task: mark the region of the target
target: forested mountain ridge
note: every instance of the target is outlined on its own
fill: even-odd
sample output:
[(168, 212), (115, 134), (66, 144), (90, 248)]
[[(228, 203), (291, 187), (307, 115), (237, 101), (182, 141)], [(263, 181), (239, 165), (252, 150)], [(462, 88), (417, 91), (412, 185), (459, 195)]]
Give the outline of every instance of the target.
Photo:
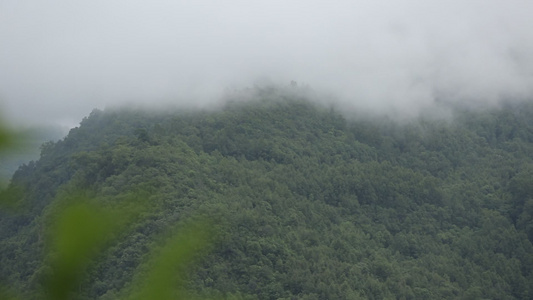
[(157, 113), (136, 110), (94, 111), (62, 141), (43, 144), (40, 160), (21, 167), (13, 177), (10, 189), (21, 188), (20, 198), (27, 209), (18, 214), (0, 213), (0, 278), (29, 296), (35, 295), (49, 271), (41, 254), (44, 247), (41, 236), (46, 228), (46, 217), (60, 198), (82, 189), (103, 203), (126, 201), (131, 194), (142, 194), (153, 206), (128, 234), (113, 243), (89, 270), (86, 281), (80, 286), (80, 299), (114, 299), (123, 291), (132, 288), (130, 283), (154, 242), (154, 237), (175, 223), (199, 215), (212, 219), (218, 236), (212, 251), (191, 273), (188, 283), (191, 293), (201, 296), (256, 299), (531, 299), (533, 292), (533, 104), (525, 102), (485, 111), (456, 110), (453, 120), (420, 119), (401, 123), (385, 118), (373, 119), (340, 115), (337, 111), (273, 89), (254, 96), (252, 100), (230, 102), (218, 111), (189, 111)]
[(17, 136), (19, 136), (15, 149), (8, 149), (11, 151), (2, 151), (0, 155), (0, 188), (5, 188), (9, 180), (20, 165), (27, 163), (32, 160), (36, 160), (39, 156), (40, 152), (40, 147), (43, 142), (52, 140), (56, 141), (63, 138), (67, 134), (68, 129), (57, 126), (41, 126), (39, 127), (31, 127), (17, 131)]

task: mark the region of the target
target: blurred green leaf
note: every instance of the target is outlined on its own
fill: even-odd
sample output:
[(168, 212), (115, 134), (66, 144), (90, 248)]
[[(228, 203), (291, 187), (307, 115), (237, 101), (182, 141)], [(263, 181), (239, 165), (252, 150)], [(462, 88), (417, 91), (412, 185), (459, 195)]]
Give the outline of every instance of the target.
[(21, 298), (15, 296), (15, 295), (8, 287), (1, 285), (0, 286), (0, 299), (11, 300), (16, 300)]
[(69, 299), (69, 292), (73, 290), (80, 280), (89, 261), (97, 252), (108, 238), (113, 226), (112, 218), (112, 214), (85, 203), (80, 203), (67, 209), (60, 215), (56, 225), (52, 233), (53, 242), (53, 247), (56, 252), (52, 261), (53, 276), (49, 278), (47, 289), (47, 295), (49, 299)]
[(46, 294), (48, 299), (71, 299), (70, 294), (80, 282), (89, 263), (102, 251), (104, 246), (114, 238), (117, 233), (133, 222), (144, 207), (139, 201), (130, 201), (139, 204), (136, 209), (132, 206), (118, 205), (114, 207), (99, 206), (93, 199), (79, 195), (68, 199), (70, 203), (64, 207), (60, 207), (52, 216), (52, 227), (50, 233), (50, 251), (53, 274), (48, 279), (46, 283)]
[(19, 186), (12, 185), (4, 190), (0, 190), (0, 208), (8, 210), (13, 212), (17, 212), (21, 211), (24, 207), (23, 198), (23, 189)]
[(193, 262), (200, 257), (201, 254), (205, 254), (206, 250), (211, 242), (212, 236), (211, 227), (205, 222), (195, 222), (181, 229), (170, 237), (163, 248), (155, 254), (153, 258), (148, 262), (151, 267), (146, 275), (137, 279), (137, 286), (142, 287), (134, 293), (130, 299), (159, 299), (163, 300), (168, 299), (185, 299), (189, 298), (183, 287), (184, 280)]
[(0, 128), (0, 150), (4, 150), (3, 149), (8, 147), (13, 142), (13, 138), (12, 136), (5, 128), (1, 127)]

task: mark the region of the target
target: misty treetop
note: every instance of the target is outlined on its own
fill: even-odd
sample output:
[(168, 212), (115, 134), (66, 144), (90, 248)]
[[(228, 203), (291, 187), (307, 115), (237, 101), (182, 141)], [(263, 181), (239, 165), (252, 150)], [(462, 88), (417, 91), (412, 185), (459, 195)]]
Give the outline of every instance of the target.
[(133, 195), (144, 197), (150, 206), (127, 232), (118, 236), (88, 268), (78, 290), (80, 299), (115, 299), (135, 289), (135, 278), (143, 278), (151, 249), (165, 249), (156, 238), (175, 224), (200, 216), (209, 220), (216, 238), (211, 253), (190, 270), (186, 282), (188, 297), (248, 299), (532, 299), (533, 292), (533, 105), (527, 102), (504, 105), (498, 108), (483, 110), (455, 109), (453, 117), (447, 120), (426, 118), (400, 122), (387, 118), (371, 118), (341, 114), (333, 107), (324, 107), (301, 97), (274, 90), (262, 90), (250, 100), (229, 102), (219, 110), (201, 111), (194, 110), (159, 113), (136, 110), (95, 110), (62, 140), (43, 144), (40, 159), (18, 168), (7, 191), (20, 188), (19, 198), (27, 209), (18, 214), (0, 212), (0, 279), (31, 298), (38, 294), (50, 269), (50, 259), (41, 255), (45, 246), (41, 237), (53, 212), (65, 199), (81, 190), (102, 205), (126, 205)]

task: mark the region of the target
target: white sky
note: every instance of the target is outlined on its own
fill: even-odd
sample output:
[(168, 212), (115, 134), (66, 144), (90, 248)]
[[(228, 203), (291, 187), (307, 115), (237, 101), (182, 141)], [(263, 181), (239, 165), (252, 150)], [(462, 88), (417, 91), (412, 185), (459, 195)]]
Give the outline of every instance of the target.
[(0, 0), (0, 108), (5, 116), (13, 122), (26, 123), (58, 122), (70, 125), (76, 124), (93, 109), (127, 103), (180, 103), (191, 104), (216, 100), (226, 87), (244, 88), (263, 78), (284, 85), (293, 80), (308, 84), (315, 89), (333, 94), (355, 107), (414, 113), (432, 104), (437, 96), (452, 101), (473, 101), (481, 103), (494, 103), (503, 97), (530, 98), (533, 94), (533, 1), (494, 0), (346, 1), (255, 1), (201, 1), (146, 1)]

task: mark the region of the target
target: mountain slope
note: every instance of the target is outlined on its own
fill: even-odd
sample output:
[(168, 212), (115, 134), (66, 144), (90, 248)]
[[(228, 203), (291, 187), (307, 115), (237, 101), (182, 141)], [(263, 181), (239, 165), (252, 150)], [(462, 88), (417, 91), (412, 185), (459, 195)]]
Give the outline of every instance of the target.
[(40, 160), (22, 167), (14, 174), (12, 187), (22, 187), (26, 211), (14, 216), (3, 213), (0, 220), (0, 244), (1, 278), (29, 294), (41, 285), (41, 276), (46, 275), (46, 264), (41, 255), (47, 219), (59, 197), (63, 198), (82, 190), (103, 203), (126, 201), (131, 194), (143, 195), (154, 206), (128, 233), (112, 244), (90, 269), (80, 291), (83, 297), (110, 299), (131, 288), (130, 281), (137, 273), (156, 237), (175, 223), (200, 215), (210, 218), (218, 236), (212, 251), (190, 275), (188, 286), (195, 294), (252, 299), (415, 299), (460, 298), (527, 299), (533, 296), (533, 193), (531, 189), (533, 169), (533, 105), (525, 103), (490, 111), (457, 111), (453, 121), (419, 120), (404, 124), (385, 119), (346, 118), (334, 111), (273, 89), (248, 101), (230, 102), (220, 111), (151, 113), (133, 110), (115, 111), (94, 111), (63, 140), (43, 146)]

